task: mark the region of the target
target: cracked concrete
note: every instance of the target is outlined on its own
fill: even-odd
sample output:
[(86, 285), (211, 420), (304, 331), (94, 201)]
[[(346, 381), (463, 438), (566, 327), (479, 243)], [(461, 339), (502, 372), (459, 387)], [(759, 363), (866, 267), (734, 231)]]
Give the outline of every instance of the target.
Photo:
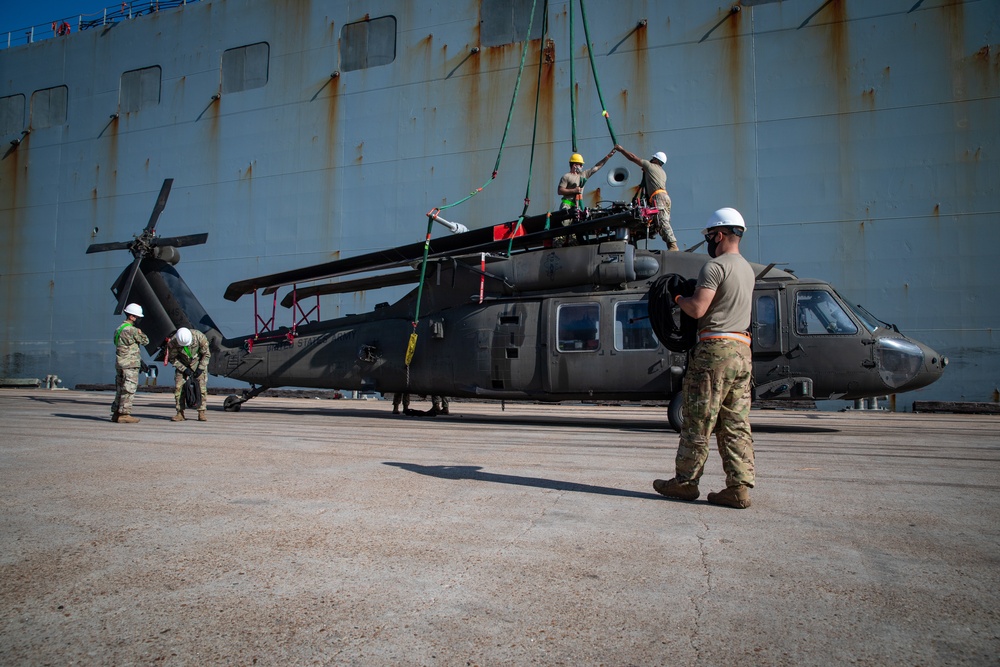
[[(753, 411), (758, 470), (752, 508), (744, 511), (665, 500), (651, 490), (652, 479), (671, 476), (677, 437), (664, 429), (664, 411), (655, 408), (452, 403), (452, 416), (424, 419), (391, 416), (389, 402), (257, 398), (238, 413), (209, 412), (209, 422), (170, 423), (171, 397), (139, 394), (136, 426), (108, 422), (109, 394), (8, 390), (0, 392), (0, 605), (0, 665), (119, 664), (554, 665), (877, 664), (988, 665), (1000, 654), (1000, 621), (995, 601), (1000, 569), (1000, 417)], [(708, 460), (702, 491), (720, 489), (724, 479), (717, 453)]]

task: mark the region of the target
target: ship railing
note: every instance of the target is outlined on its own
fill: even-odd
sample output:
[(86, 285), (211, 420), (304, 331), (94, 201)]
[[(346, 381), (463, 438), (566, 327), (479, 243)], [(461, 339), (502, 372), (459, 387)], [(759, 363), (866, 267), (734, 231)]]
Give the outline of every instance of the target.
[(2, 35), (1, 49), (56, 38), (65, 37), (73, 32), (108, 26), (124, 21), (193, 3), (200, 0), (142, 0), (111, 5), (98, 12), (61, 18), (50, 22), (9, 31)]

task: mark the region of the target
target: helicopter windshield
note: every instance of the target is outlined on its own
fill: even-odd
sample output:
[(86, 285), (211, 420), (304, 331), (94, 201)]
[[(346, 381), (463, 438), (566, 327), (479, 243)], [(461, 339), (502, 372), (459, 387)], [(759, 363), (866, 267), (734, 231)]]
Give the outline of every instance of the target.
[(875, 319), (869, 312), (859, 305), (853, 305), (845, 301), (858, 320), (870, 331), (874, 332), (881, 326), (873, 321)]
[(824, 290), (800, 290), (796, 295), (796, 332), (801, 335), (857, 334), (857, 326), (832, 294)]

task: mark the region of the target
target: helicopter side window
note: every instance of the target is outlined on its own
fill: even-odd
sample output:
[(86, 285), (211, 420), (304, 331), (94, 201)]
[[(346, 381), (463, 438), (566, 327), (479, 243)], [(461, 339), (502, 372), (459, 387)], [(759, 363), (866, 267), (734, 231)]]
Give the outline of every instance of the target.
[(825, 335), (829, 334), (844, 335), (857, 333), (857, 327), (842, 307), (829, 292), (823, 291), (802, 290), (796, 293), (796, 332), (801, 335)]
[(778, 327), (776, 298), (770, 294), (757, 297), (756, 301), (755, 320), (756, 328), (754, 338), (755, 345), (765, 348), (773, 348), (777, 343), (777, 335)]
[(654, 334), (648, 313), (648, 303), (644, 301), (624, 301), (615, 304), (614, 342), (616, 350), (647, 350), (659, 348), (659, 342)]
[(599, 349), (599, 334), (600, 306), (596, 303), (586, 303), (584, 304), (567, 304), (559, 306), (557, 314), (557, 329), (558, 335), (557, 348), (560, 352), (577, 351), (589, 351)]

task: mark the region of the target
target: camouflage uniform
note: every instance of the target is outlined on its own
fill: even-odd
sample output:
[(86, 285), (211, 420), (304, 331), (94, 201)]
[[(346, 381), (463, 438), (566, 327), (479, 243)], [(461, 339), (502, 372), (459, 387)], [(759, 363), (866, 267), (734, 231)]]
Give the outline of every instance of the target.
[(401, 402), (404, 411), (409, 409), (410, 401), (410, 394), (406, 392), (395, 392), (393, 399), (393, 414), (399, 414), (399, 407)]
[(749, 418), (751, 399), (752, 357), (749, 335), (745, 333), (750, 326), (752, 297), (755, 279), (753, 269), (739, 253), (725, 253), (705, 263), (699, 274), (695, 289), (705, 288), (715, 290), (711, 305), (698, 321), (699, 340), (690, 357), (683, 383), (683, 423), (676, 461), (676, 478), (678, 482), (697, 485), (708, 456), (708, 439), (714, 429), (727, 478), (727, 488), (754, 487), (754, 456)]
[(140, 346), (149, 344), (149, 338), (137, 327), (127, 320), (116, 331), (114, 338), (116, 349), (116, 393), (112, 409), (115, 414), (130, 415), (134, 396), (138, 385), (138, 380), (141, 364), (141, 355)]
[(677, 243), (670, 221), (671, 200), (665, 188), (667, 178), (663, 167), (648, 160), (641, 160), (641, 165), (643, 172), (643, 189), (648, 199), (648, 203), (657, 208), (657, 215), (652, 230), (656, 233), (669, 245), (676, 245)]
[[(587, 181), (600, 167), (598, 166), (578, 173), (568, 172), (561, 177), (558, 188), (571, 188), (584, 187)], [(579, 239), (574, 233), (552, 239), (552, 247), (579, 246)], [(580, 203), (572, 196), (562, 196), (560, 202), (560, 210), (569, 210), (580, 207)], [(567, 218), (560, 223), (566, 228), (575, 222), (575, 218)]]
[(167, 348), (167, 355), (175, 369), (175, 383), (174, 396), (177, 413), (183, 412), (183, 406), (181, 402), (182, 389), (185, 381), (184, 372), (189, 369), (195, 372), (201, 371), (198, 377), (201, 393), (201, 402), (197, 409), (201, 412), (206, 410), (208, 393), (207, 388), (207, 370), (211, 355), (209, 342), (207, 338), (202, 332), (191, 328), (192, 342), (189, 346), (181, 346), (177, 343), (176, 336), (170, 339)]
[(729, 339), (708, 339), (699, 343), (691, 356), (683, 382), (683, 424), (676, 460), (676, 477), (678, 481), (698, 483), (709, 453), (709, 438), (714, 428), (727, 479), (727, 487), (754, 486), (754, 454), (749, 418), (751, 403), (750, 389), (752, 368), (751, 348), (745, 343)]

